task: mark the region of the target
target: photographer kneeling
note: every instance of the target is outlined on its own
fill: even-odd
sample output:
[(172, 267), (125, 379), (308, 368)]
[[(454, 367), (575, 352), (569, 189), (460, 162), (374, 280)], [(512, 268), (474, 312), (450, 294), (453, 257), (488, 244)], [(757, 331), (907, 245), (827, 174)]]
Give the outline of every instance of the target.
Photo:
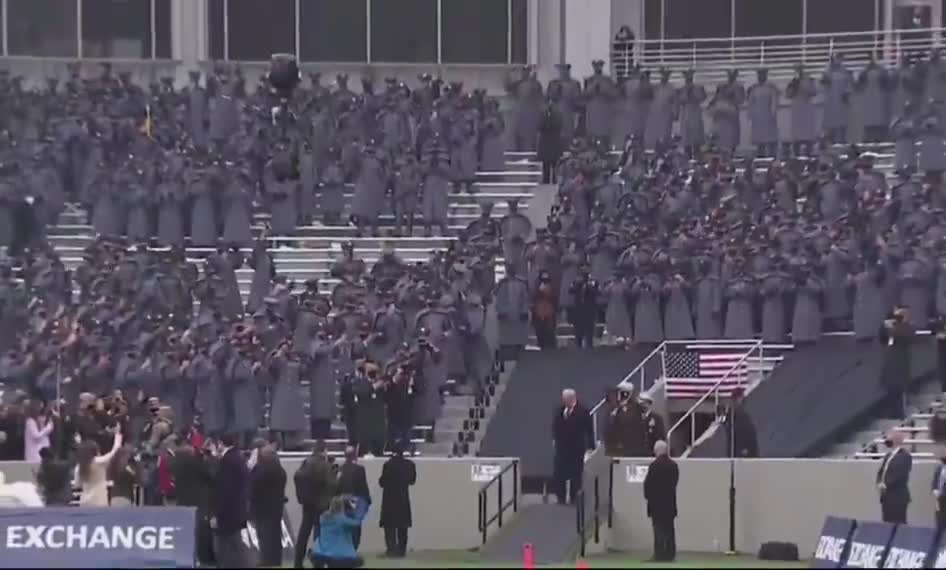
[(319, 535), (312, 544), (310, 555), (315, 568), (358, 568), (362, 566), (364, 561), (357, 553), (352, 541), (352, 530), (361, 526), (361, 521), (348, 513), (346, 509), (347, 501), (345, 497), (339, 496), (332, 499), (328, 511), (320, 517)]

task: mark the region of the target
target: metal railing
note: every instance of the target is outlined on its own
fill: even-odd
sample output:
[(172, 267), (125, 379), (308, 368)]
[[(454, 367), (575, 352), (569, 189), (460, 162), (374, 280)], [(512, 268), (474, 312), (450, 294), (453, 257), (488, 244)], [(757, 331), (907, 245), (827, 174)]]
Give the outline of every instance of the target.
[[(651, 383), (652, 388), (664, 375), (664, 359), (666, 346), (670, 341), (665, 341), (656, 348), (617, 384), (618, 388), (634, 384), (639, 387), (641, 394), (647, 390), (647, 379), (652, 376), (651, 372), (656, 369), (656, 375)], [(595, 406), (590, 411), (593, 423), (595, 441), (601, 441), (599, 430), (599, 414), (605, 410), (606, 398), (601, 398)], [(635, 384), (635, 378), (639, 381)]]
[[(589, 518), (587, 512), (585, 491), (582, 487), (575, 495), (576, 511), (576, 531), (578, 543), (578, 555), (583, 558), (586, 553), (586, 546), (588, 539), (588, 531), (587, 526)], [(595, 476), (593, 480), (593, 499), (591, 518), (593, 525), (594, 540), (596, 544), (600, 543), (601, 506), (600, 503), (600, 476)]]
[(746, 374), (747, 365), (751, 359), (758, 359), (760, 371), (764, 360), (764, 346), (762, 341), (753, 341), (752, 346), (725, 374), (721, 376), (713, 386), (707, 390), (667, 432), (667, 441), (672, 442), (672, 435), (689, 420), (690, 430), (690, 436), (687, 449), (697, 440), (695, 415), (703, 404), (712, 397), (714, 402), (714, 412), (718, 412), (721, 396), (721, 387), (732, 379), (735, 374)]
[[(478, 530), (481, 534), (482, 545), (487, 543), (489, 528), (495, 521), (498, 528), (502, 528), (504, 513), (511, 507), (514, 513), (518, 511), (519, 495), (519, 459), (514, 459), (480, 489), (478, 496)], [(512, 497), (508, 501), (504, 501), (504, 476), (512, 469), (513, 481)], [(497, 488), (496, 501), (496, 512), (490, 516), (488, 507), (489, 499), (488, 492), (495, 484)]]
[[(791, 76), (797, 63), (803, 63), (808, 69), (817, 69), (825, 66), (834, 53), (843, 53), (848, 67), (854, 70), (865, 65), (873, 57), (886, 66), (895, 66), (904, 55), (924, 55), (934, 48), (940, 47), (946, 34), (946, 28), (928, 28), (915, 30), (887, 30), (856, 32), (716, 38), (674, 39), (641, 39), (634, 42), (634, 52), (637, 64), (649, 69), (664, 67), (677, 72), (693, 68), (704, 80), (710, 77), (723, 78), (727, 69), (766, 66), (773, 78)], [(626, 50), (612, 53), (612, 69), (626, 67)]]

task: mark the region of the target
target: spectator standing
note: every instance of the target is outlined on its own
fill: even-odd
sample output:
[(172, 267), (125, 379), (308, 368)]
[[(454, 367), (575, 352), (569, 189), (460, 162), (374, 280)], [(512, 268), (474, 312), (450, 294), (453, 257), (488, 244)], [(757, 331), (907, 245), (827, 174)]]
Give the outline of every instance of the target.
[(213, 538), (209, 523), (210, 487), (213, 478), (208, 460), (199, 449), (185, 444), (176, 450), (170, 465), (173, 478), (176, 502), (177, 506), (195, 507), (197, 519), (197, 559), (202, 564), (210, 564), (214, 563)]
[(11, 405), (5, 405), (0, 410), (0, 460), (7, 461), (18, 461), (23, 460), (25, 454), (24, 445), (25, 447), (24, 423), (19, 406)]
[(743, 408), (743, 391), (738, 388), (731, 393), (731, 402), (725, 418), (727, 445), (727, 456), (733, 456), (739, 458), (759, 458), (759, 448), (756, 429), (753, 420)]
[(234, 434), (225, 434), (221, 439), (218, 449), (219, 460), (212, 486), (213, 490), (212, 516), (210, 520), (210, 525), (214, 532), (214, 550), (216, 562), (220, 567), (239, 568), (250, 567), (245, 546), (240, 533), (246, 527), (248, 516), (249, 475), (245, 460), (240, 450), (236, 447), (237, 439)]
[(358, 463), (358, 454), (355, 447), (350, 446), (345, 449), (345, 462), (341, 467), (338, 474), (338, 485), (336, 491), (336, 495), (348, 498), (352, 501), (352, 511), (355, 518), (359, 521), (359, 525), (352, 530), (352, 542), (356, 550), (360, 547), (361, 537), (361, 522), (371, 504), (370, 490), (367, 483), (366, 472), (364, 467)]
[(398, 444), (394, 449), (394, 455), (383, 466), (379, 484), (382, 489), (382, 498), (380, 518), (380, 525), (384, 530), (386, 549), (386, 556), (402, 558), (406, 555), (408, 537), (408, 530), (412, 525), (412, 514), (410, 498), (410, 487), (416, 483), (416, 465), (409, 459), (404, 457), (402, 447)]
[(912, 469), (912, 456), (908, 450), (903, 447), (905, 436), (904, 432), (894, 429), (887, 436), (886, 443), (891, 449), (885, 456), (876, 475), (876, 483), (880, 501), (883, 522), (893, 524), (907, 524), (907, 511), (910, 501), (909, 480)]
[(315, 443), (312, 454), (306, 459), (294, 475), (294, 481), (297, 500), (302, 508), (302, 519), (298, 532), (294, 561), (294, 568), (302, 568), (306, 550), (312, 539), (319, 537), (319, 521), (322, 514), (328, 509), (330, 501), (335, 494), (336, 482), (336, 475), (326, 455), (324, 442), (320, 440)]
[(556, 166), (563, 153), (562, 128), (562, 117), (551, 100), (547, 103), (539, 124), (539, 133), (537, 155), (542, 164), (542, 184), (551, 184), (556, 182)]
[(46, 506), (68, 506), (72, 499), (72, 491), (70, 465), (66, 462), (57, 458), (50, 447), (40, 449), (40, 467), (36, 474), (36, 481)]
[(75, 482), (75, 486), (81, 488), (79, 507), (105, 507), (109, 506), (107, 478), (107, 468), (112, 458), (122, 446), (123, 439), (121, 429), (116, 429), (113, 434), (113, 442), (111, 450), (103, 455), (99, 455), (99, 445), (94, 441), (88, 440), (81, 442), (77, 451), (77, 462)]
[(116, 452), (109, 463), (108, 472), (108, 479), (112, 483), (109, 501), (109, 506), (121, 508), (133, 506), (135, 502), (134, 497), (135, 487), (140, 481), (140, 474), (137, 466), (133, 459), (134, 448), (125, 444)]
[(676, 554), (675, 529), (674, 521), (677, 515), (677, 504), (676, 491), (679, 479), (679, 467), (669, 456), (667, 442), (660, 441), (655, 444), (653, 451), (656, 458), (649, 466), (643, 485), (645, 499), (647, 503), (647, 515), (652, 521), (654, 540), (653, 562), (674, 562)]
[(279, 460), (274, 447), (267, 445), (260, 449), (256, 463), (250, 474), (250, 511), (257, 534), (260, 554), (259, 565), (265, 567), (277, 567), (282, 565), (282, 516), (286, 500), (285, 493), (287, 475)]
[(28, 410), (24, 428), (24, 439), (25, 461), (33, 463), (40, 463), (40, 450), (50, 447), (50, 437), (55, 425), (50, 416), (46, 413), (42, 401), (34, 400), (28, 403)]

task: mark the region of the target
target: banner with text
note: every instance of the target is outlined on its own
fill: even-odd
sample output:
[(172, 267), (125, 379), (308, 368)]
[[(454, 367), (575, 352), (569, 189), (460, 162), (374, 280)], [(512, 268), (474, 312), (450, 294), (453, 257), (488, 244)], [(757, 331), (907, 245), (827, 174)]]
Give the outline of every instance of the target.
[(934, 548), (936, 540), (936, 532), (933, 528), (914, 527), (906, 525), (898, 525), (884, 563), (884, 568), (924, 568), (928, 556)]
[(195, 550), (195, 509), (183, 507), (146, 507), (120, 509), (50, 508), (0, 509), (0, 567), (39, 568), (102, 568), (193, 567)]
[(810, 568), (841, 568), (847, 557), (851, 537), (855, 529), (856, 524), (855, 520), (835, 517), (826, 517)]
[(896, 527), (892, 524), (873, 522), (858, 522), (854, 533), (851, 539), (847, 557), (844, 566), (859, 568), (882, 568), (889, 547)]

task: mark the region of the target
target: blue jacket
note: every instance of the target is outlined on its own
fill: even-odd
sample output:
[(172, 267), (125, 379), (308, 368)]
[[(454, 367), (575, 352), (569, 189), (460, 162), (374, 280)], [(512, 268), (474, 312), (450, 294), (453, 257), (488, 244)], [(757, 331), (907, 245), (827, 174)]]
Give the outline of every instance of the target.
[(351, 559), (356, 558), (357, 554), (352, 542), (352, 530), (361, 526), (361, 521), (345, 514), (334, 514), (324, 513), (320, 519), (320, 531), (312, 546), (313, 554), (331, 559)]

